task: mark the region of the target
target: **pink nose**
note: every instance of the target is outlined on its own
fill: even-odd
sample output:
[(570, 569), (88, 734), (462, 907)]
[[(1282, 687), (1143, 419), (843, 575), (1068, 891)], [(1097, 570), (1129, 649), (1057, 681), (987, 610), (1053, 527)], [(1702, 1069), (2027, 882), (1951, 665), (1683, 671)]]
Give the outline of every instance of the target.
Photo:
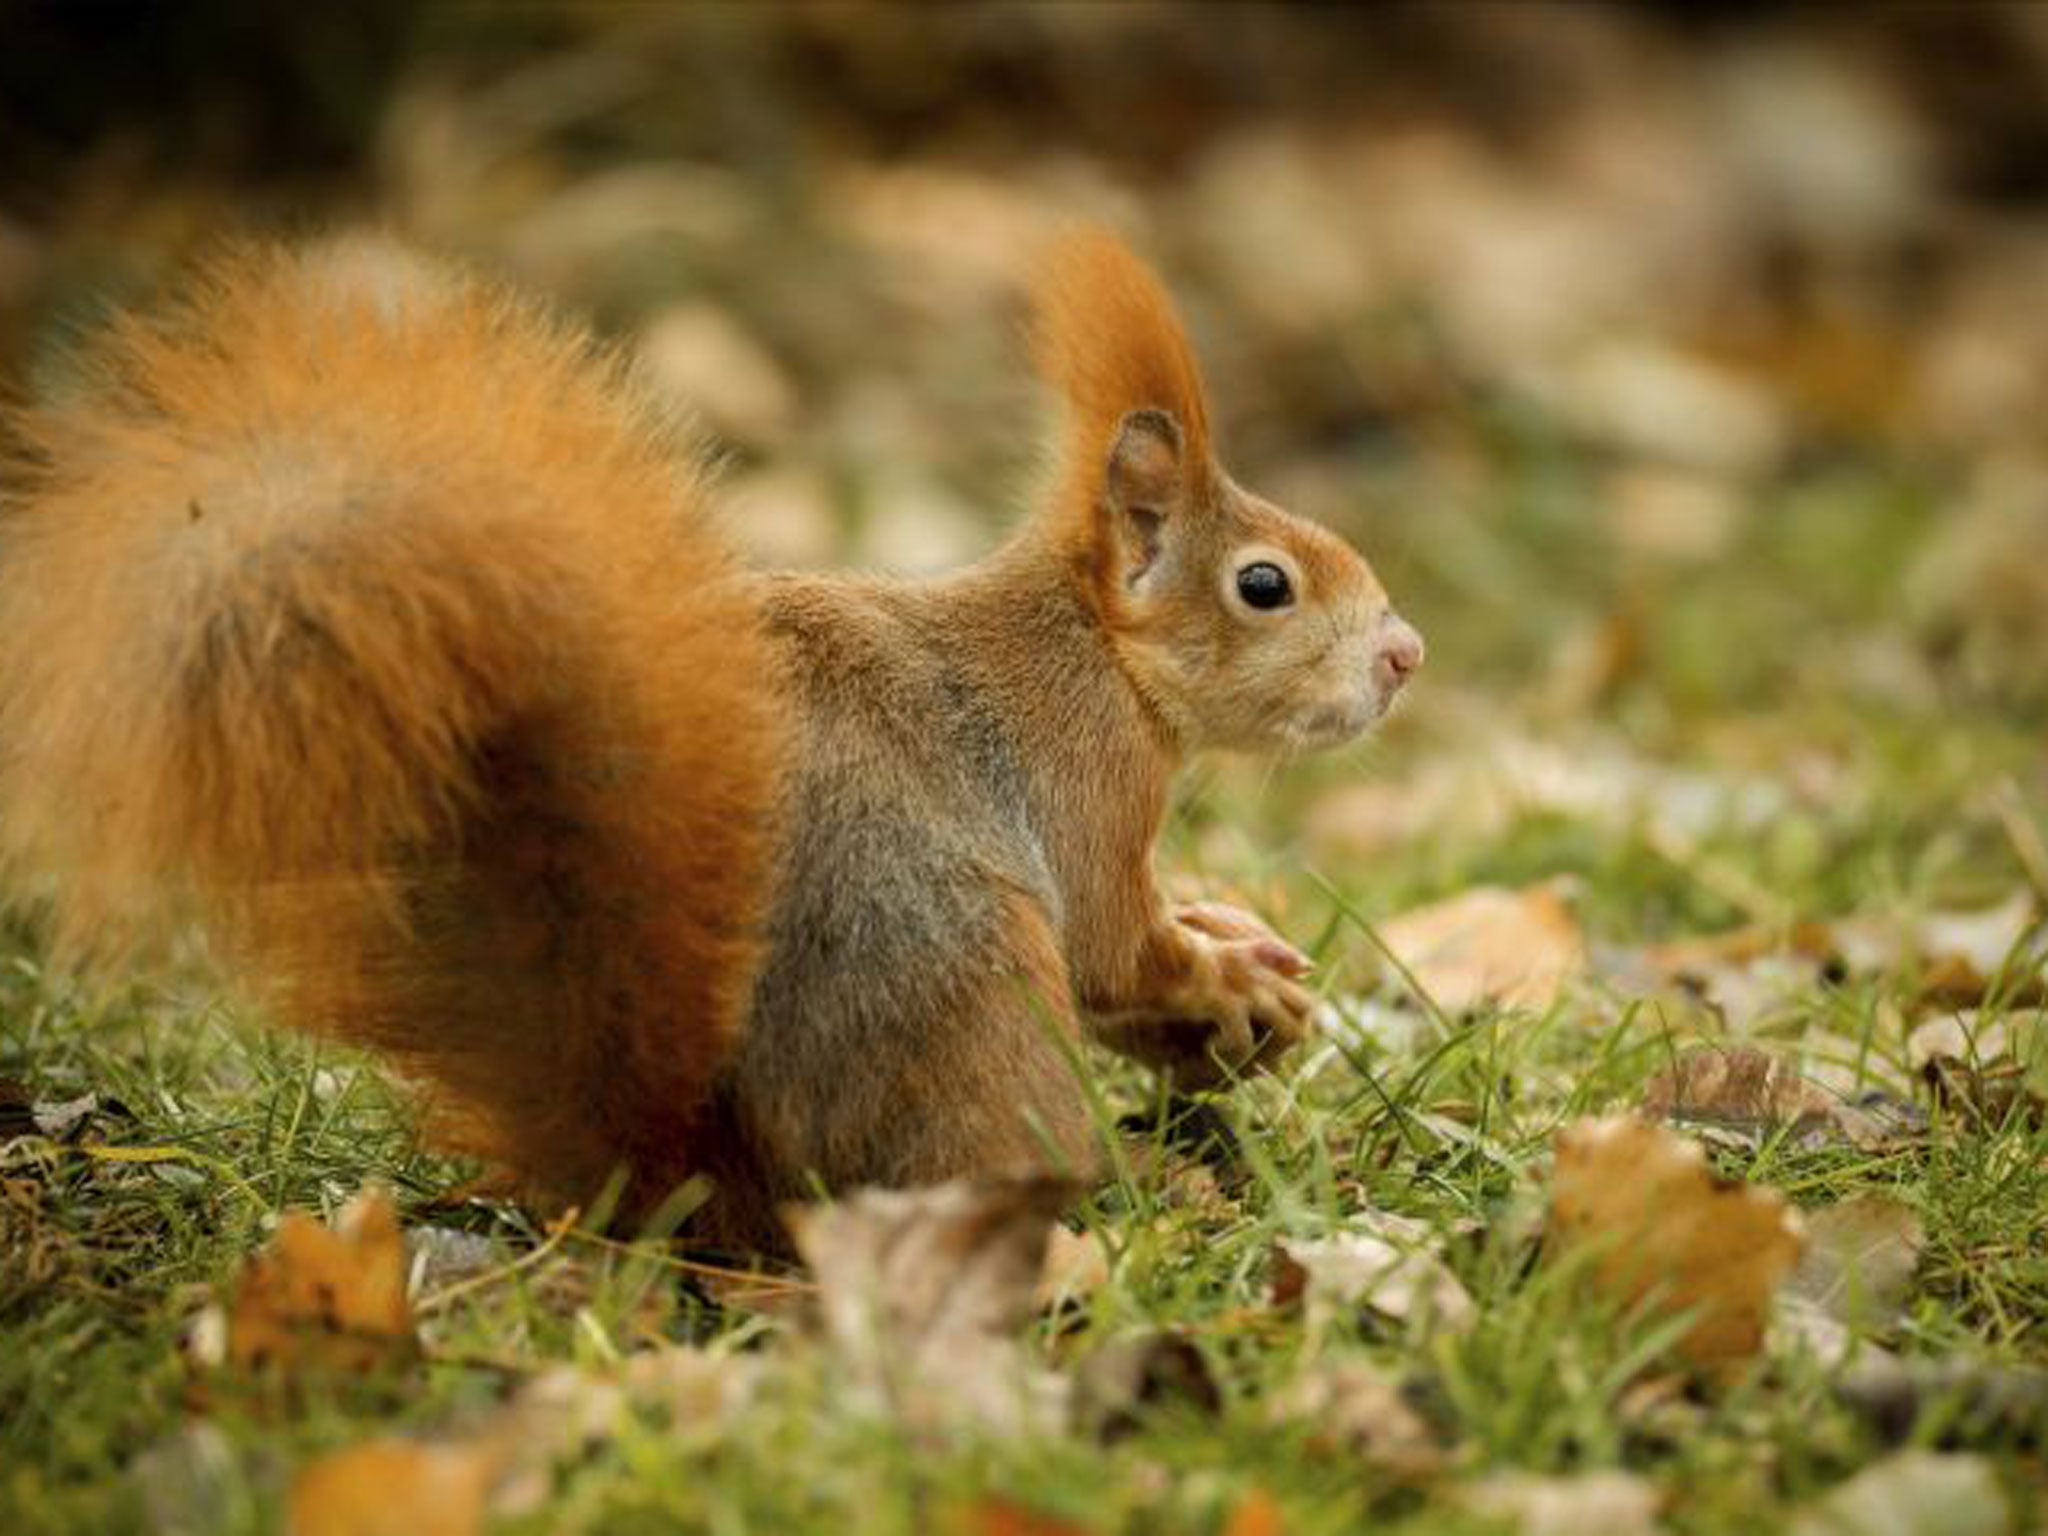
[(1401, 687), (1423, 662), (1425, 655), (1424, 641), (1413, 625), (1390, 613), (1384, 622), (1374, 665), (1377, 680), (1390, 691)]

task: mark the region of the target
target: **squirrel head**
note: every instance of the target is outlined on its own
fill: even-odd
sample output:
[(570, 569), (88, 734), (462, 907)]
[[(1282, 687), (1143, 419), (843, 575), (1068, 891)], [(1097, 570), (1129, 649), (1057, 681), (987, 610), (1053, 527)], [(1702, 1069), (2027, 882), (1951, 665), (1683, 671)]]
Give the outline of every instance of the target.
[(1189, 748), (1303, 749), (1334, 745), (1358, 735), (1383, 715), (1424, 656), (1421, 638), (1394, 610), (1368, 563), (1340, 538), (1236, 485), (1213, 456), (1203, 384), (1183, 328), (1157, 279), (1117, 237), (1093, 229), (1064, 238), (1047, 252), (1035, 292), (1036, 348), (1041, 370), (1066, 400), (1068, 431), (1051, 520), (1128, 677)]

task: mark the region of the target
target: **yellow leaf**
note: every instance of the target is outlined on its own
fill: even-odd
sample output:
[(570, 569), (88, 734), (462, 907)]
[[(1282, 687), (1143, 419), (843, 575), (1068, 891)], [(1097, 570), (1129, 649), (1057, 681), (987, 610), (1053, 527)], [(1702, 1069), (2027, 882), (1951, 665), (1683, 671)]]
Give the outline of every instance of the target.
[(1224, 1526), (1224, 1536), (1283, 1536), (1284, 1527), (1279, 1507), (1273, 1496), (1262, 1488), (1252, 1487), (1234, 1507)]
[(1511, 1007), (1546, 1008), (1556, 1000), (1566, 982), (1584, 971), (1586, 961), (1584, 935), (1555, 883), (1515, 890), (1483, 886), (1391, 919), (1379, 929), (1381, 939), (1418, 986), (1441, 1008), (1456, 1013), (1490, 1001)]
[(320, 1459), (301, 1471), (289, 1495), (288, 1528), (292, 1536), (467, 1536), (482, 1529), (486, 1496), (497, 1465), (495, 1452), (478, 1445), (430, 1445), (389, 1438), (362, 1444)]
[(1594, 1285), (1624, 1307), (1646, 1305), (1665, 1315), (1691, 1313), (1694, 1319), (1677, 1346), (1681, 1356), (1696, 1367), (1718, 1371), (1737, 1365), (1761, 1348), (1773, 1293), (1798, 1261), (1803, 1242), (1800, 1219), (1773, 1190), (1716, 1177), (1696, 1142), (1627, 1115), (1578, 1121), (1559, 1133), (1552, 1186), (1551, 1229), (1558, 1254), (1587, 1253)]
[(351, 1202), (331, 1229), (302, 1213), (286, 1213), (267, 1247), (250, 1259), (238, 1277), (228, 1309), (226, 1360), (241, 1370), (365, 1372), (381, 1364), (410, 1358), (417, 1346), (406, 1291), (405, 1249), (395, 1210), (385, 1195), (368, 1191)]

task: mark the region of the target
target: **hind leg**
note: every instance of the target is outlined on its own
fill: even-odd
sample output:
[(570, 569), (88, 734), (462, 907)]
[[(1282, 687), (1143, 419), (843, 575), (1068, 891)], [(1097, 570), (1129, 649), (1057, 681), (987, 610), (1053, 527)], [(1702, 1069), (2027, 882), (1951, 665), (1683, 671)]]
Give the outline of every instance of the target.
[(938, 955), (910, 946), (887, 968), (820, 967), (774, 1007), (757, 1013), (729, 1077), (729, 1099), (783, 1198), (804, 1198), (819, 1185), (836, 1194), (863, 1185), (918, 1185), (956, 1179), (1056, 1171), (1087, 1177), (1102, 1163), (1080, 1078), (1080, 1034), (1063, 959), (1040, 904), (1015, 889), (991, 900), (960, 941)]

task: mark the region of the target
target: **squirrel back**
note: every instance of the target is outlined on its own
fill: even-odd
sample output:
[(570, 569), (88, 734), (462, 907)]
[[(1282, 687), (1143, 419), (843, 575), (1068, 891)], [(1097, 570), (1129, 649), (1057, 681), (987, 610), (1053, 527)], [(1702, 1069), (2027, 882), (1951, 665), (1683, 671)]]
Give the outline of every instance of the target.
[(44, 900), (61, 946), (121, 957), (199, 916), (213, 947), (284, 1023), (382, 1051), (427, 1087), (439, 1136), (511, 1169), (534, 1191), (581, 1199), (624, 1163), (656, 1193), (687, 1171), (708, 1088), (748, 1007), (771, 877), (784, 723), (752, 588), (708, 520), (691, 449), (611, 356), (533, 306), (371, 240), (230, 256), (162, 316), (120, 321), (86, 358), (79, 388), (13, 423), (24, 452), (0, 534), (0, 876)]

